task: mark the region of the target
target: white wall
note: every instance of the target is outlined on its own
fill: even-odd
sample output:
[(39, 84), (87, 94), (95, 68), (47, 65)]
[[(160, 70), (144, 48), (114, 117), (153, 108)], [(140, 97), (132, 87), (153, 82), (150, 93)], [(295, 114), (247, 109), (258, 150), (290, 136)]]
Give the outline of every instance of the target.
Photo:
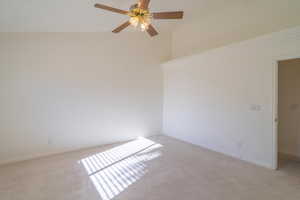
[[(172, 35), (172, 44), (173, 58), (189, 55), (220, 47), (244, 40), (251, 39), (255, 37), (293, 27), (300, 25), (300, 0), (229, 0), (225, 2), (229, 5), (210, 9), (209, 8), (210, 14), (205, 15), (201, 15), (201, 11), (199, 17), (194, 16), (190, 19), (185, 21), (182, 25), (178, 26)], [(187, 13), (188, 16), (191, 13)]]
[(295, 59), (283, 61), (279, 63), (279, 67), (278, 76), (279, 81), (278, 86), (279, 90), (278, 94), (279, 102), (278, 100), (279, 124), (278, 130), (279, 144), (279, 153), (287, 155), (300, 158), (300, 55), (299, 59)]
[(220, 152), (267, 167), (274, 167), (275, 156), (274, 149), (273, 119), (274, 87), (274, 77), (276, 60), (282, 57), (293, 55), (300, 55), (300, 27), (291, 29), (235, 44), (192, 56), (174, 60), (164, 64), (164, 117), (163, 130), (165, 134)]
[(162, 73), (159, 63), (169, 58), (170, 42), (168, 35), (161, 35), (153, 39), (143, 33), (124, 33), (116, 35), (109, 33), (0, 33), (0, 163), (26, 159), (49, 154), (131, 139), (141, 136), (160, 133), (162, 120)]

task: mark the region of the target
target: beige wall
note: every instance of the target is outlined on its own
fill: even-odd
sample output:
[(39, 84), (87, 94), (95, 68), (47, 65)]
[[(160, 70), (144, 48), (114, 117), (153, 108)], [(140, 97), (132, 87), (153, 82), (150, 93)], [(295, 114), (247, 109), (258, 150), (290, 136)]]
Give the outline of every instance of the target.
[(279, 152), (293, 156), (296, 156), (300, 158), (300, 59), (296, 59), (292, 60), (283, 61), (279, 62)]
[(175, 58), (202, 52), (211, 49), (252, 38), (265, 34), (267, 34), (300, 25), (300, 0), (239, 0), (237, 1), (228, 1), (229, 5), (214, 9), (210, 9), (210, 14), (195, 16), (178, 26), (172, 35), (172, 44), (173, 58)]
[(300, 56), (300, 27), (295, 28), (262, 36), (252, 40), (245, 41), (191, 56), (173, 60), (164, 64), (164, 108), (163, 129), (165, 134), (223, 153), (270, 168), (276, 168), (277, 149), (275, 151), (277, 144), (274, 122), (275, 118), (275, 75), (277, 61), (283, 57)]
[(161, 35), (153, 40), (143, 33), (125, 33), (116, 35), (109, 33), (0, 33), (0, 163), (15, 161), (70, 150), (132, 139), (137, 137), (160, 133), (162, 120), (162, 73), (159, 64), (169, 58), (170, 48), (170, 41), (168, 35)]

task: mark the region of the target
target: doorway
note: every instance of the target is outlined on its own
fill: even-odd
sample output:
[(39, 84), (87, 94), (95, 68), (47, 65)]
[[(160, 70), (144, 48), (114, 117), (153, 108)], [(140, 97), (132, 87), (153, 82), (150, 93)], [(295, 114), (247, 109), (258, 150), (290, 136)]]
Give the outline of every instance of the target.
[(300, 58), (295, 59), (283, 60), (278, 62), (278, 169), (280, 170), (291, 169), (300, 173)]

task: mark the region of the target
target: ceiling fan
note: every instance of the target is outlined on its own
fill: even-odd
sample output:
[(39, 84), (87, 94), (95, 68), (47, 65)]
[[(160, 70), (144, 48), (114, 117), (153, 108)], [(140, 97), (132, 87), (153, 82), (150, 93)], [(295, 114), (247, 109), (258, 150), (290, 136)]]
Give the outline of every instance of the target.
[(125, 15), (129, 15), (130, 19), (112, 31), (114, 33), (119, 33), (130, 25), (135, 26), (133, 27), (138, 27), (143, 31), (147, 31), (150, 36), (152, 37), (157, 35), (158, 33), (151, 23), (152, 18), (153, 19), (182, 19), (183, 17), (183, 11), (168, 12), (158, 12), (150, 13), (149, 8), (149, 6), (150, 0), (139, 0), (137, 4), (132, 5), (129, 9), (129, 11), (127, 11), (115, 8), (101, 4), (95, 4), (95, 7), (98, 8), (117, 13)]

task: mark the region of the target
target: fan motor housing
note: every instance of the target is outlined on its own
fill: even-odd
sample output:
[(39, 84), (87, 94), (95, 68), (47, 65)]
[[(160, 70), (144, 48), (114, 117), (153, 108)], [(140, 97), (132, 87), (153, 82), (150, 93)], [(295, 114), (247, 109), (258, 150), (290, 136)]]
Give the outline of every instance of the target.
[(129, 15), (132, 17), (140, 17), (138, 16), (142, 17), (150, 15), (149, 10), (139, 8), (138, 4), (135, 4), (130, 7), (130, 11)]

